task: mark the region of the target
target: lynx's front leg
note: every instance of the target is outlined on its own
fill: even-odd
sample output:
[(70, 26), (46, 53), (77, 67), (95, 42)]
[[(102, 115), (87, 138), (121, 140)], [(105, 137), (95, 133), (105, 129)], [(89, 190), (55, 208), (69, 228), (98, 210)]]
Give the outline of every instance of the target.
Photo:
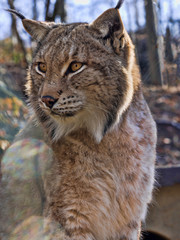
[[(44, 235), (48, 237), (50, 237), (46, 239), (51, 240), (95, 240), (92, 235), (85, 232), (82, 227), (82, 229), (77, 226), (76, 226), (77, 228), (76, 229), (74, 225), (71, 230), (71, 225), (70, 227), (69, 225), (68, 229), (60, 226), (57, 227), (57, 223), (55, 223), (50, 219), (46, 219), (46, 221), (44, 224)], [(71, 231), (71, 234), (70, 232)]]
[(134, 221), (132, 221), (125, 229), (125, 230), (123, 235), (121, 231), (121, 233), (120, 240), (140, 240), (141, 238), (141, 223), (139, 224), (138, 222)]
[[(52, 224), (46, 220), (46, 225), (44, 229), (45, 235), (47, 236), (51, 236), (50, 240), (99, 240), (99, 238), (96, 238), (93, 234), (89, 232), (88, 228), (85, 227), (85, 228), (79, 226), (79, 224), (68, 224), (70, 225), (66, 228), (65, 229), (61, 228), (55, 229), (55, 225), (56, 226), (53, 222)], [(140, 240), (141, 234), (141, 228), (137, 229), (131, 229), (127, 234), (123, 235), (120, 234), (120, 238), (111, 238), (116, 240), (118, 240), (116, 239), (123, 240)], [(103, 239), (105, 240), (107, 238)]]
[[(52, 239), (50, 238), (52, 240), (97, 240), (90, 231), (90, 229), (88, 228), (86, 223), (83, 223), (83, 220), (80, 215), (77, 219), (73, 219), (73, 217), (70, 217), (70, 218), (65, 221), (67, 221), (67, 225), (57, 228), (51, 218), (48, 218), (48, 220), (44, 226), (44, 232), (46, 233), (54, 233), (56, 234), (52, 234)], [(47, 234), (47, 236), (51, 236), (48, 234)]]

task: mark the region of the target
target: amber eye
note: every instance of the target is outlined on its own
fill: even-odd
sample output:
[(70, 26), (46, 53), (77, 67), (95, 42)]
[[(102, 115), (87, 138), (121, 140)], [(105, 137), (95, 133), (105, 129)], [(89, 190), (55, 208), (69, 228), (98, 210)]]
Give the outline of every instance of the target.
[(43, 63), (39, 62), (38, 65), (38, 70), (41, 72), (45, 73), (47, 71), (47, 67), (45, 63)]
[(81, 68), (83, 64), (79, 62), (74, 62), (70, 64), (70, 70), (73, 72), (75, 72)]

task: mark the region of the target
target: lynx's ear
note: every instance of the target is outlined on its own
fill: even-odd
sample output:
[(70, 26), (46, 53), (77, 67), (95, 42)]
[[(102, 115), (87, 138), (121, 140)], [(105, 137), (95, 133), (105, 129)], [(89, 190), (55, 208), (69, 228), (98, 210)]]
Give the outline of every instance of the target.
[(108, 38), (112, 40), (113, 47), (119, 52), (119, 49), (124, 47), (125, 42), (124, 39), (124, 31), (125, 31), (123, 23), (118, 9), (120, 6), (120, 2), (123, 3), (121, 2), (123, 1), (119, 1), (116, 7), (116, 8), (109, 9), (99, 16), (95, 21), (90, 24), (90, 28), (96, 32), (96, 36), (99, 38), (108, 39)]
[(7, 9), (5, 10), (19, 17), (22, 21), (23, 25), (25, 29), (31, 36), (35, 41), (36, 41), (40, 42), (47, 33), (50, 29), (50, 26), (47, 24), (43, 22), (27, 19), (20, 13), (15, 10), (11, 9)]
[(34, 40), (38, 41), (38, 42), (42, 40), (45, 35), (47, 34), (50, 29), (50, 27), (43, 22), (27, 19), (23, 19), (25, 20), (22, 20), (23, 25), (25, 29), (31, 36)]
[(121, 35), (123, 35), (122, 34), (124, 30), (124, 26), (123, 24), (118, 10), (111, 8), (113, 9), (109, 9), (99, 16), (95, 21), (90, 24), (90, 26), (96, 30), (102, 38), (106, 38), (109, 37), (115, 33)]

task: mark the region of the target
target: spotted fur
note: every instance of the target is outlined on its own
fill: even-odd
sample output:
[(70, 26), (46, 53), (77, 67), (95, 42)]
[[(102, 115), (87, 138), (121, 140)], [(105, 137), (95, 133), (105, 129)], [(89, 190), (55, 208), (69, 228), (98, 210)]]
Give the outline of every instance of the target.
[[(25, 28), (38, 43), (38, 46), (28, 71), (28, 80), (26, 86), (30, 104), (36, 115), (37, 119), (49, 137), (51, 146), (54, 154), (53, 164), (44, 180), (47, 199), (47, 203), (44, 215), (51, 221), (59, 222), (63, 228), (63, 239), (80, 240), (106, 240), (110, 239), (129, 240), (136, 240), (140, 238), (140, 227), (145, 218), (148, 204), (151, 200), (154, 178), (154, 170), (156, 139), (156, 126), (142, 94), (139, 70), (135, 58), (134, 47), (124, 27), (117, 8), (122, 4), (120, 0), (116, 8), (107, 10), (92, 23), (58, 24), (53, 23), (39, 22), (23, 18), (22, 21)], [(70, 64), (75, 61), (82, 63), (83, 67), (73, 73), (68, 71)], [(38, 72), (36, 67), (39, 62), (45, 63), (47, 67), (46, 73)], [(49, 98), (54, 104), (45, 105)], [(41, 101), (44, 95), (46, 100)]]

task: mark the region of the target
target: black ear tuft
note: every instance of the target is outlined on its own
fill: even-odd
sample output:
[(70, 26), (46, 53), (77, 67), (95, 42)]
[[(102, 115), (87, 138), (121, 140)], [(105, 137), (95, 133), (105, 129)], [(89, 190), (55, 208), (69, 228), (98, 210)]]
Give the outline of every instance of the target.
[(13, 9), (4, 9), (7, 11), (19, 17), (21, 20), (26, 19), (22, 14)]
[(30, 34), (33, 39), (39, 42), (41, 41), (48, 32), (50, 29), (50, 24), (49, 26), (46, 22), (34, 21), (36, 20), (27, 19), (20, 13), (13, 9), (4, 9), (7, 11), (15, 15), (21, 19), (24, 27), (26, 31)]
[(119, 0), (115, 8), (115, 9), (119, 9), (122, 5), (124, 1), (125, 0)]

